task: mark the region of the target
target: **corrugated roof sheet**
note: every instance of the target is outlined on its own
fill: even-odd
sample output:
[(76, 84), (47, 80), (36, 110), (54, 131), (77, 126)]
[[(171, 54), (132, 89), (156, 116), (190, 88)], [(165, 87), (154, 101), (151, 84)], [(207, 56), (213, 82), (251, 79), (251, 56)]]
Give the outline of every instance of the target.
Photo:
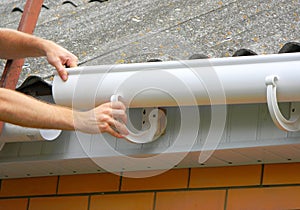
[[(187, 59), (196, 53), (211, 57), (233, 56), (239, 49), (247, 49), (258, 54), (268, 54), (277, 53), (287, 42), (300, 42), (299, 1), (270, 0), (238, 1), (231, 0), (215, 1), (206, 0), (202, 1), (196, 0), (179, 1), (175, 0), (149, 0), (143, 1), (133, 0), (129, 1), (119, 0), (98, 1), (80, 0), (63, 1), (45, 0), (35, 33), (38, 36), (55, 41), (76, 54), (81, 65), (94, 65), (118, 63), (145, 62), (151, 59), (169, 60), (180, 59)], [(13, 13), (14, 7), (22, 10), (25, 1), (12, 1), (0, 2), (0, 27), (16, 28), (22, 13), (17, 9)], [(30, 58), (25, 61), (29, 64), (22, 73), (19, 84), (29, 75), (38, 75), (44, 77), (49, 75), (53, 69), (45, 59)]]

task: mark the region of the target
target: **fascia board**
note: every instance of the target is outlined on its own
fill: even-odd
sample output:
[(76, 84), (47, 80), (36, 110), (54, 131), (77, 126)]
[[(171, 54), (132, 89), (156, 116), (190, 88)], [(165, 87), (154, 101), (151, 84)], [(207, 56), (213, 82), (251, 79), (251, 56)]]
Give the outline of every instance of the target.
[[(228, 105), (228, 114), (225, 127), (219, 129), (223, 134), (211, 157), (202, 164), (199, 160), (200, 153), (211, 150), (203, 145), (210, 140), (206, 137), (211, 127), (210, 106), (199, 106), (201, 121), (196, 130), (189, 123), (181, 129), (181, 125), (178, 121), (180, 114), (178, 107), (167, 107), (168, 127), (165, 134), (156, 141), (148, 144), (133, 144), (122, 139), (117, 139), (107, 134), (90, 135), (78, 132), (63, 131), (61, 135), (54, 141), (11, 143), (7, 144), (0, 153), (0, 178), (14, 178), (19, 177), (89, 173), (97, 173), (107, 171), (119, 172), (145, 170), (166, 169), (173, 163), (173, 167), (204, 167), (269, 163), (290, 162), (300, 162), (300, 149), (299, 144), (300, 132), (284, 132), (275, 127), (267, 113), (267, 106), (263, 104), (244, 104), (240, 105)], [(159, 154), (164, 154), (158, 162), (153, 163), (149, 157), (155, 157)], [(289, 109), (289, 103), (282, 103), (281, 109), (286, 114)], [(179, 164), (173, 162), (180, 155), (187, 155)], [(136, 116), (140, 109), (129, 109), (130, 115)], [(196, 132), (198, 137), (194, 140), (188, 139), (192, 132)], [(187, 143), (195, 142), (189, 149)], [(184, 135), (177, 139), (179, 131)], [(139, 163), (135, 164), (132, 159), (138, 159)], [(169, 147), (176, 144), (176, 147)], [(129, 161), (124, 163), (125, 159)]]

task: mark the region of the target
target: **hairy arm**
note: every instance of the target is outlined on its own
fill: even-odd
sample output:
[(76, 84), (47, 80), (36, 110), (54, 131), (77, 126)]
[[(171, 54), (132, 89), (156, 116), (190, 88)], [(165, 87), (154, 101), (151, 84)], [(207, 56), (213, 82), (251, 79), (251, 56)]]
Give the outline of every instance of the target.
[(21, 126), (48, 129), (77, 130), (88, 133), (99, 133), (106, 132), (118, 138), (123, 138), (120, 133), (115, 131), (112, 127), (117, 127), (120, 132), (127, 135), (127, 130), (123, 124), (113, 118), (117, 117), (121, 119), (125, 122), (126, 121), (125, 106), (121, 103), (105, 103), (89, 111), (83, 112), (73, 110), (69, 108), (51, 104), (48, 104), (21, 93), (3, 88), (0, 88), (0, 120)]
[(45, 56), (46, 54), (45, 49), (45, 45), (47, 41), (37, 37), (28, 34), (13, 30), (9, 29), (0, 29), (0, 47), (1, 45), (0, 57), (6, 59), (12, 59), (30, 57), (36, 57)]
[[(76, 130), (88, 133), (97, 133), (106, 132), (116, 137), (122, 138), (121, 133), (126, 135), (128, 132), (124, 124), (127, 119), (125, 111), (125, 106), (121, 102), (113, 103), (105, 103), (91, 110), (83, 112), (73, 110), (69, 108), (46, 103), (42, 102), (18, 92), (2, 88), (0, 88), (0, 121), (3, 121), (22, 126), (29, 127), (49, 129)], [(53, 65), (57, 70), (60, 76), (63, 80), (67, 80), (67, 72), (64, 66), (73, 67), (77, 66), (77, 57), (62, 47), (51, 41), (47, 40), (14, 30), (6, 29), (0, 29), (0, 58), (9, 59), (46, 56), (49, 63)], [(123, 123), (118, 121), (114, 119), (117, 118), (123, 120)]]
[(51, 41), (47, 40), (31, 35), (21, 32), (15, 30), (7, 29), (0, 29), (0, 58), (5, 59), (13, 59), (29, 57), (37, 57), (46, 56), (49, 63), (54, 66), (63, 80), (67, 80), (67, 72), (64, 66), (73, 67), (77, 66), (78, 58), (67, 50)]

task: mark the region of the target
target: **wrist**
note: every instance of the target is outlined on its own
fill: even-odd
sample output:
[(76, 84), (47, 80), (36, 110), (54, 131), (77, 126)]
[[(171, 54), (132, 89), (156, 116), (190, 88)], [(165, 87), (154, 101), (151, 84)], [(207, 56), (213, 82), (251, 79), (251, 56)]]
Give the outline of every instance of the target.
[(57, 119), (55, 123), (55, 124), (63, 130), (74, 130), (76, 129), (74, 121), (75, 121), (74, 119), (77, 112), (69, 108), (65, 107), (57, 106), (55, 105), (54, 107), (53, 116), (57, 116), (54, 118)]
[(98, 123), (94, 116), (94, 110), (90, 110), (88, 111), (82, 111), (84, 112), (77, 111), (73, 111), (73, 120), (74, 130), (76, 130), (87, 133), (96, 134), (94, 133), (99, 133)]
[(77, 130), (83, 132), (87, 132), (89, 124), (87, 118), (88, 120), (88, 110), (87, 112), (77, 111), (73, 110), (72, 115), (73, 118), (72, 122), (73, 130)]
[(52, 46), (53, 46), (53, 42), (51, 41), (39, 38), (38, 37), (37, 43), (38, 42), (37, 47), (41, 56), (47, 56), (51, 50)]

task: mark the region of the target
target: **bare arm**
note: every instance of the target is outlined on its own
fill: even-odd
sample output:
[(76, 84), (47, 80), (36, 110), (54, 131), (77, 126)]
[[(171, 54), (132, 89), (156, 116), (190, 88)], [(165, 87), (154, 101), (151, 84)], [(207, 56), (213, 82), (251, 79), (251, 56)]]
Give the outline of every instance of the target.
[(123, 124), (115, 120), (114, 117), (121, 118), (124, 122), (126, 121), (125, 106), (120, 102), (112, 104), (113, 103), (106, 103), (99, 106), (92, 110), (85, 112), (74, 111), (69, 108), (45, 103), (25, 95), (21, 93), (3, 88), (0, 88), (0, 120), (3, 121), (22, 126), (40, 128), (51, 129), (74, 130), (79, 130), (88, 133), (97, 133), (106, 132), (116, 137), (120, 138), (123, 136), (111, 128), (116, 126), (123, 134), (127, 134), (127, 130)]
[[(49, 129), (74, 130), (79, 130), (88, 133), (95, 133), (106, 132), (121, 139), (122, 135), (117, 132), (112, 128), (116, 128), (122, 133), (126, 135), (128, 132), (124, 124), (115, 120), (116, 117), (126, 122), (125, 106), (121, 102), (113, 103), (105, 103), (89, 111), (83, 112), (76, 111), (69, 108), (45, 103), (20, 93), (8, 89), (0, 88), (0, 121), (8, 122), (22, 126)], [(0, 58), (9, 59), (46, 56), (49, 63), (55, 66), (60, 76), (63, 80), (67, 80), (67, 72), (64, 65), (71, 67), (77, 66), (77, 57), (65, 49), (51, 41), (40, 38), (10, 29), (0, 29)]]
[(44, 47), (45, 49), (45, 40), (42, 39), (28, 34), (13, 30), (9, 29), (1, 29), (0, 32), (0, 47), (1, 45), (0, 57), (6, 59), (12, 59), (30, 57), (36, 57), (45, 56), (46, 54)]
[(30, 57), (37, 57), (46, 56), (49, 63), (54, 66), (63, 80), (67, 80), (67, 73), (64, 66), (65, 65), (69, 67), (73, 67), (77, 66), (78, 58), (67, 50), (51, 41), (47, 40), (31, 35), (17, 31), (9, 29), (0, 29), (0, 58), (7, 59), (12, 59)]

